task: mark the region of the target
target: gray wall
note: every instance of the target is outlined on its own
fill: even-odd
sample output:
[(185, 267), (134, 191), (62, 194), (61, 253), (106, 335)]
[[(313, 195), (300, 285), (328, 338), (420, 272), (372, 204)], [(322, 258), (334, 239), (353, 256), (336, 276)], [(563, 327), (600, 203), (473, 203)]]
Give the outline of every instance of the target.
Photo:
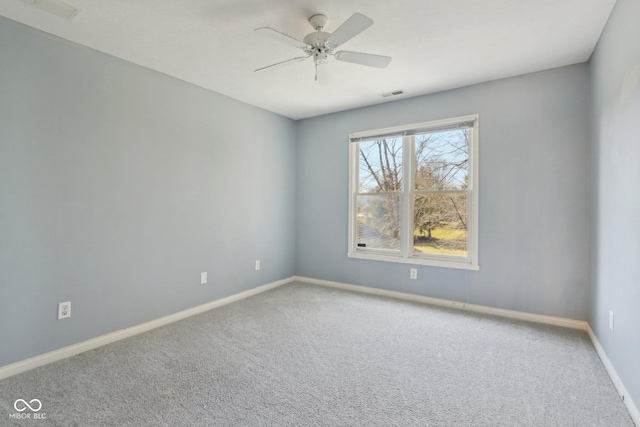
[[(303, 276), (363, 285), (514, 310), (587, 320), (588, 270), (589, 197), (588, 190), (589, 72), (586, 64), (572, 66), (400, 101), (302, 120), (298, 124), (296, 254), (296, 273)], [(409, 265), (347, 258), (348, 170), (348, 133), (458, 116), (476, 113), (480, 115), (480, 157), (479, 272), (434, 267), (418, 266), (418, 280), (409, 280)]]
[[(2, 365), (172, 313), (294, 274), (295, 169), (295, 122), (121, 60), (61, 40), (0, 17), (0, 303), (0, 361)], [(57, 302), (72, 300), (72, 318), (57, 322)], [(210, 284), (200, 285), (200, 271), (208, 271)], [(262, 260), (262, 271), (254, 271), (255, 259)]]
[[(635, 403), (640, 404), (640, 284), (640, 151), (640, 24), (640, 0), (618, 0), (591, 60), (593, 103), (592, 174), (593, 209), (592, 282), (591, 289), (590, 324)], [(614, 311), (614, 333), (609, 330), (609, 310)]]

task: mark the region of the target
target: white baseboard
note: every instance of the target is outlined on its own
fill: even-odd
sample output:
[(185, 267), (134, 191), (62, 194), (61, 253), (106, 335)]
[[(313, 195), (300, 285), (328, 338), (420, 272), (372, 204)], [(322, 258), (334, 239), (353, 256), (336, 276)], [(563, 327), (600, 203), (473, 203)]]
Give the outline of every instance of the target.
[(280, 280), (204, 304), (147, 322), (103, 335), (78, 343), (7, 365), (0, 367), (0, 380), (4, 379), (29, 370), (85, 352), (150, 330), (225, 305), (244, 299), (291, 282), (294, 278)]
[(418, 295), (356, 285), (298, 276), (293, 276), (292, 280), (352, 291), (410, 301), (480, 313), (488, 314), (503, 317), (559, 326), (583, 330), (587, 331), (588, 323), (584, 321), (510, 310), (490, 307), (479, 305), (429, 297)]
[(623, 383), (605, 352), (604, 349), (599, 342), (594, 332), (590, 326), (588, 326), (587, 331), (595, 349), (603, 364), (613, 383), (629, 412), (632, 419), (636, 426), (640, 427), (640, 412), (625, 387)]

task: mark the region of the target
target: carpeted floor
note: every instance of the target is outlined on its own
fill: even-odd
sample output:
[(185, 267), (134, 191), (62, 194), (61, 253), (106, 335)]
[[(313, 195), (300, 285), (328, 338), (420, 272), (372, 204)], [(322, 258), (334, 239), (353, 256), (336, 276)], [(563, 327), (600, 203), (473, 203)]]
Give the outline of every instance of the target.
[[(297, 283), (279, 288), (8, 379), (0, 381), (0, 425), (61, 426), (503, 426), (634, 426), (585, 332), (505, 319)], [(8, 417), (17, 398), (41, 400), (46, 419), (21, 421)]]

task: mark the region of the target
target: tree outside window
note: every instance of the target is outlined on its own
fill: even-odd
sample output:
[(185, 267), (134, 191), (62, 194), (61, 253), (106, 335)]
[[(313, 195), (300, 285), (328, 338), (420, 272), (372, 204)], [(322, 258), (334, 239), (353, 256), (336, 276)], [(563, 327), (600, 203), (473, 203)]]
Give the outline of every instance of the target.
[[(419, 128), (401, 130), (401, 134), (363, 137), (353, 143), (352, 156), (357, 155), (357, 160), (352, 159), (352, 179), (358, 183), (352, 194), (354, 206), (352, 219), (353, 244), (349, 252), (372, 253), (385, 253), (406, 258), (435, 258), (444, 255), (447, 259), (460, 258), (463, 262), (470, 263), (470, 229), (475, 221), (469, 221), (469, 216), (478, 214), (471, 210), (474, 193), (472, 160), (474, 143), (473, 139), (477, 120), (439, 124), (432, 129), (426, 124), (421, 124)], [(405, 245), (402, 241), (411, 241)]]

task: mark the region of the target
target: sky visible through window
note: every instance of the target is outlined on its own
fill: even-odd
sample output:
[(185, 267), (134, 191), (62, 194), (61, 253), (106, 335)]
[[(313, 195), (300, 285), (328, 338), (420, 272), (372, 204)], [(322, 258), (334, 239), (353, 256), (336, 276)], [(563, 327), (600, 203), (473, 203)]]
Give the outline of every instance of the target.
[[(422, 190), (463, 189), (467, 187), (468, 179), (468, 129), (416, 135), (415, 140), (416, 166), (415, 189)], [(360, 173), (360, 192), (367, 193), (401, 191), (403, 182), (403, 138), (400, 137), (361, 142), (359, 163)]]

